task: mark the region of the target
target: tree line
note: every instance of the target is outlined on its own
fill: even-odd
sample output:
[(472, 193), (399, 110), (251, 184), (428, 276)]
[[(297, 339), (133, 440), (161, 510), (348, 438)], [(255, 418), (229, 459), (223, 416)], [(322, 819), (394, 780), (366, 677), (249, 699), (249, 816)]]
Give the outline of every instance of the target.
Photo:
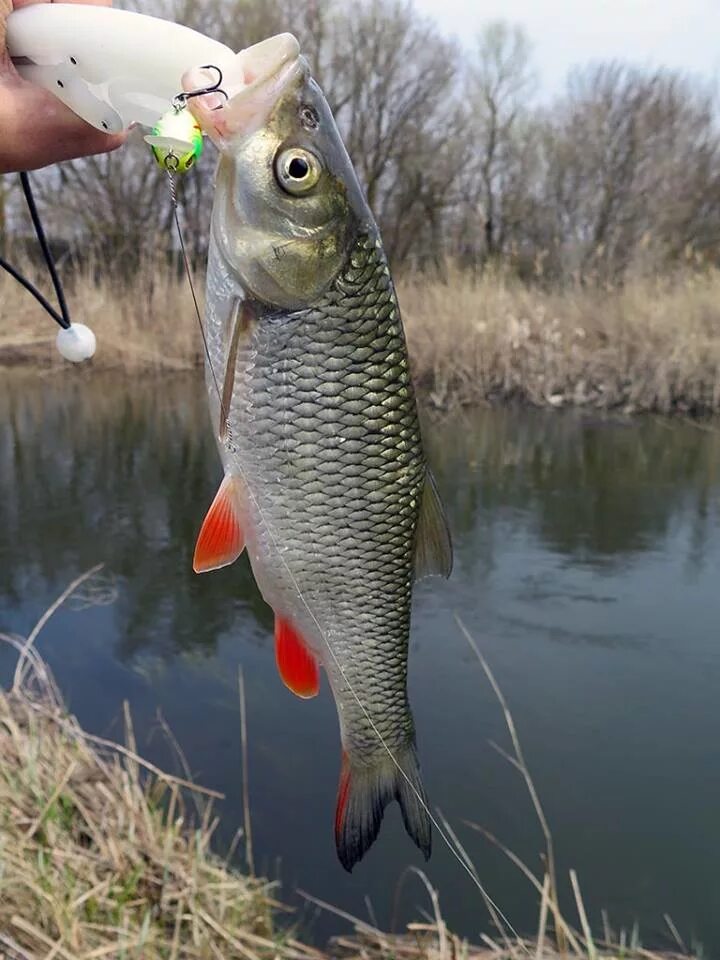
[[(330, 104), (382, 232), (388, 254), (395, 269), (442, 271), (449, 261), (476, 272), (500, 265), (529, 280), (545, 283), (617, 283), (631, 271), (663, 271), (685, 263), (714, 264), (720, 257), (720, 133), (712, 84), (666, 69), (645, 69), (614, 61), (574, 68), (562, 92), (549, 102), (538, 102), (531, 43), (521, 29), (504, 22), (489, 23), (471, 45), (443, 38), (434, 22), (419, 15), (409, 0), (312, 0), (300, 5), (290, 0), (206, 0), (136, 0), (134, 9), (184, 22), (238, 49), (285, 29), (295, 33)], [(148, 258), (174, 248), (167, 177), (154, 165), (139, 133), (116, 154), (62, 164), (35, 177), (50, 232), (70, 250), (90, 253), (124, 277)], [(197, 267), (205, 256), (213, 194), (213, 149), (208, 146), (198, 171), (178, 181), (185, 240)], [(24, 229), (10, 194), (0, 210), (7, 231)]]

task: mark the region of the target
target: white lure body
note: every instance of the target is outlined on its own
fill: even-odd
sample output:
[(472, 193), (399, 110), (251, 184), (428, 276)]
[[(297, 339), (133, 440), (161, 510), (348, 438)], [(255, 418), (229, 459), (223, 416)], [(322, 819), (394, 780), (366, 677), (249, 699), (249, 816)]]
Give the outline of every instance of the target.
[(7, 45), (13, 63), (22, 77), (49, 90), (77, 114), (98, 129), (114, 134), (134, 123), (152, 126), (169, 110), (173, 99), (182, 90), (181, 77), (187, 69), (211, 63), (223, 70), (230, 67), (236, 56), (230, 48), (180, 24), (120, 9), (81, 4), (43, 3), (26, 6), (10, 14), (7, 23)]

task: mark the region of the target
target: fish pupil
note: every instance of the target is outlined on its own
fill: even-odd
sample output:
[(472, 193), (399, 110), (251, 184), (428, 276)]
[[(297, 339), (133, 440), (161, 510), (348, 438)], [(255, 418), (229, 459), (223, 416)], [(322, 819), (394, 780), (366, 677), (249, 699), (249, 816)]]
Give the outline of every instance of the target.
[(291, 178), (295, 180), (302, 180), (309, 174), (309, 165), (307, 161), (299, 157), (295, 157), (290, 162), (288, 169), (288, 173)]

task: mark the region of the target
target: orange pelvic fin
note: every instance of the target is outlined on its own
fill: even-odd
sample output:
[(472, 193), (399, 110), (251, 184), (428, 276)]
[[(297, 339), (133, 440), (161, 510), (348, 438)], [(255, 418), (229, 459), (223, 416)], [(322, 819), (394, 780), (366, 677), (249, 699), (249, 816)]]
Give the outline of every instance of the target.
[(228, 473), (223, 480), (203, 522), (196, 544), (193, 561), (193, 568), (196, 573), (202, 573), (217, 569), (230, 564), (238, 558), (244, 547), (244, 535), (238, 514), (238, 480)]
[(276, 661), (281, 678), (287, 687), (300, 698), (312, 698), (318, 694), (320, 681), (318, 662), (302, 637), (288, 621), (276, 614), (275, 623)]

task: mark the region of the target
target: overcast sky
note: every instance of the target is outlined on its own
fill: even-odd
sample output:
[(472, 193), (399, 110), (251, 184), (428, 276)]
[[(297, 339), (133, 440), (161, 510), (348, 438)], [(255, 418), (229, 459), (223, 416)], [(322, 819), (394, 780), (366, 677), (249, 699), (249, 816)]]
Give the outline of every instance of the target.
[(644, 64), (680, 67), (710, 79), (720, 77), (720, 0), (416, 0), (417, 9), (434, 17), (445, 33), (452, 33), (466, 41), (487, 20), (500, 18), (523, 25), (534, 46), (535, 61), (544, 93), (555, 92), (560, 88), (568, 67), (594, 59), (621, 58)]

